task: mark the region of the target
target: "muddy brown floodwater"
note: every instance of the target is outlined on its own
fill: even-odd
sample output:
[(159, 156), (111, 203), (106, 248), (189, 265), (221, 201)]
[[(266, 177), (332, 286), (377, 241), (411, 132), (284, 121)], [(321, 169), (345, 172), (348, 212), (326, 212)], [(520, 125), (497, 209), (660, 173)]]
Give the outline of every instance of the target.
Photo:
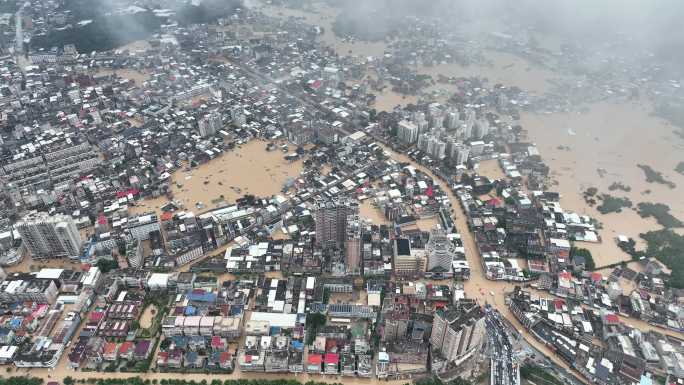
[(138, 87), (142, 85), (145, 81), (149, 79), (151, 75), (150, 73), (136, 70), (132, 69), (113, 69), (103, 68), (96, 71), (95, 75), (100, 76), (116, 74), (122, 78), (126, 79), (133, 80)]
[(369, 220), (374, 224), (379, 225), (388, 223), (388, 220), (384, 216), (381, 210), (372, 203), (372, 198), (368, 198), (362, 202), (359, 206), (359, 212), (360, 216)]
[[(553, 180), (558, 184), (552, 188), (561, 193), (561, 201), (563, 208), (596, 217), (604, 227), (600, 232), (603, 242), (599, 244), (580, 243), (592, 251), (597, 266), (628, 260), (629, 256), (618, 248), (615, 241), (617, 234), (630, 236), (643, 246), (639, 233), (661, 228), (653, 218), (642, 219), (634, 210), (625, 208), (622, 212), (603, 215), (585, 203), (582, 194), (588, 187), (595, 187), (602, 193), (629, 198), (635, 206), (640, 202), (664, 203), (670, 206), (672, 215), (684, 220), (684, 202), (681, 198), (681, 188), (684, 184), (684, 176), (674, 171), (677, 164), (684, 159), (681, 150), (684, 140), (673, 133), (674, 128), (662, 120), (649, 115), (650, 107), (634, 103), (611, 103), (605, 102), (592, 105), (587, 113), (560, 113), (545, 115), (525, 113), (521, 115), (522, 126), (528, 130), (530, 139), (535, 142), (546, 164), (550, 167)], [(662, 173), (665, 178), (676, 184), (676, 189), (665, 185), (647, 182), (644, 173), (636, 164), (645, 164)], [(620, 190), (609, 191), (609, 185), (619, 182), (631, 188), (629, 192)]]
[(508, 86), (515, 86), (532, 93), (541, 94), (548, 90), (550, 85), (547, 81), (559, 78), (558, 74), (531, 64), (519, 57), (511, 54), (488, 50), (485, 57), (491, 62), (487, 65), (473, 65), (465, 66), (455, 63), (442, 63), (432, 66), (418, 66), (417, 72), (422, 74), (431, 75), (436, 82), (440, 74), (449, 77), (482, 77), (488, 79), (490, 86), (498, 83)]
[[(251, 194), (262, 197), (268, 197), (279, 193), (288, 179), (298, 177), (303, 167), (303, 161), (299, 160), (292, 162), (284, 159), (284, 154), (280, 151), (266, 151), (266, 142), (258, 140), (252, 140), (246, 144), (226, 152), (214, 159), (189, 170), (184, 168), (173, 173), (171, 180), (171, 189), (174, 199), (182, 204), (189, 210), (197, 210), (196, 205), (200, 201), (205, 207), (202, 211), (216, 207), (223, 202), (230, 203), (247, 194)], [(129, 211), (139, 213), (149, 211), (158, 211), (161, 206), (167, 202), (166, 197), (141, 201)]]
[(482, 176), (484, 176), (491, 180), (504, 179), (505, 175), (502, 169), (499, 164), (498, 160), (493, 159), (489, 160), (481, 161), (477, 170), (477, 173)]

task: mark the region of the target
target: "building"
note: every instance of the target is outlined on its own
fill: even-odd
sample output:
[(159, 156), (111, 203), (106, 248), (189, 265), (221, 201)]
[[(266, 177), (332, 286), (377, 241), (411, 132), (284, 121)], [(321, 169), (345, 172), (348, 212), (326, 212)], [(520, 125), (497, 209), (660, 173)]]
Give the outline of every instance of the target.
[(425, 270), (425, 251), (420, 249), (412, 249), (409, 240), (404, 238), (394, 239), (393, 258), (393, 266), (395, 274), (404, 276), (422, 274)]
[(134, 238), (132, 238), (126, 245), (126, 257), (128, 261), (129, 266), (133, 268), (141, 268), (143, 265), (143, 253), (142, 242)]
[(198, 126), (199, 132), (202, 137), (207, 137), (212, 136), (222, 129), (222, 118), (220, 112), (215, 111), (205, 116), (198, 121)]
[(446, 154), (447, 144), (443, 141), (436, 135), (432, 134), (425, 133), (421, 134), (418, 140), (418, 148), (422, 151), (426, 153), (430, 156), (435, 159), (440, 159), (444, 158)]
[(470, 152), (470, 148), (466, 145), (456, 140), (456, 138), (451, 137), (446, 139), (446, 155), (455, 161), (457, 165), (462, 165), (466, 163), (468, 159)]
[(146, 214), (131, 218), (130, 218), (124, 223), (116, 223), (115, 221), (114, 227), (122, 226), (132, 237), (141, 241), (150, 239), (150, 233), (156, 231), (160, 231), (160, 224), (156, 215), (154, 214)]
[(56, 279), (46, 278), (44, 279), (40, 278), (26, 277), (22, 275), (8, 280), (3, 281), (0, 285), (0, 303), (12, 303), (28, 301), (39, 303), (44, 303), (53, 304), (56, 300), (59, 290), (56, 283)]
[(347, 225), (345, 247), (345, 266), (348, 273), (357, 275), (362, 272), (362, 249), (361, 228), (361, 224), (358, 215), (348, 216)]
[(406, 145), (410, 145), (416, 143), (419, 134), (419, 130), (417, 126), (413, 123), (405, 120), (403, 120), (398, 123), (397, 130), (397, 136), (400, 141)]
[(436, 225), (431, 231), (429, 240), (426, 246), (427, 258), (426, 276), (430, 276), (437, 279), (447, 279), (453, 276), (452, 264), (456, 256), (456, 246), (449, 240), (445, 231)]
[(440, 310), (436, 312), (434, 317), (431, 338), (430, 338), (433, 351), (433, 354), (438, 354), (448, 361), (458, 365), (473, 355), (481, 346), (485, 338), (485, 322), (484, 317), (480, 308), (476, 303), (469, 301), (463, 301), (458, 303), (454, 309)]
[(316, 211), (315, 218), (316, 244), (320, 246), (327, 247), (333, 246), (339, 247), (346, 241), (346, 233), (349, 215), (358, 214), (358, 205), (350, 200), (339, 200), (335, 201), (328, 201), (320, 202)]
[[(17, 199), (22, 190), (31, 193), (43, 189), (49, 189), (53, 186), (68, 184), (76, 177), (89, 172), (97, 167), (100, 162), (99, 153), (87, 143), (74, 144), (71, 138), (57, 135), (48, 139), (47, 134), (41, 142), (49, 143), (36, 152), (29, 151), (21, 153), (22, 156), (11, 159), (0, 159), (0, 180)], [(29, 153), (40, 153), (41, 155), (30, 157)]]
[(82, 243), (81, 237), (73, 219), (69, 216), (59, 214), (51, 216), (42, 212), (30, 214), (21, 219), (15, 226), (20, 235), (22, 242), (33, 258), (46, 258), (77, 257), (80, 255)]

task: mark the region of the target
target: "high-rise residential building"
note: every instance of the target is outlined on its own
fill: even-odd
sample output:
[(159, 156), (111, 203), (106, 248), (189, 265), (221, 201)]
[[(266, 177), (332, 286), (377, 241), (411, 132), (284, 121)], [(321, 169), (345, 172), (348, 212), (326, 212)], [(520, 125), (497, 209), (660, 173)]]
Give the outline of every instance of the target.
[(334, 201), (330, 200), (319, 202), (315, 215), (316, 243), (318, 246), (328, 247), (332, 246), (339, 247), (343, 245), (347, 239), (346, 234), (347, 229), (348, 217), (358, 213), (358, 204), (350, 200), (344, 199)]
[(412, 248), (409, 240), (405, 238), (399, 238), (394, 240), (393, 255), (393, 267), (395, 275), (410, 276), (421, 275), (425, 270), (425, 250)]
[(429, 127), (434, 130), (442, 129), (444, 125), (444, 120), (445, 116), (441, 110), (435, 110), (430, 113)]
[(481, 347), (485, 337), (485, 323), (483, 314), (479, 306), (474, 301), (462, 300), (452, 309), (441, 309), (436, 312), (433, 321), (432, 331), (430, 339), (433, 354), (437, 354), (451, 363), (458, 365), (470, 357)]
[(144, 258), (143, 251), (142, 242), (135, 238), (132, 238), (126, 245), (126, 256), (129, 266), (133, 268), (143, 268), (143, 263)]
[(489, 122), (485, 119), (481, 119), (479, 120), (478, 120), (475, 127), (476, 129), (475, 136), (479, 139), (483, 138), (489, 134), (490, 128)]
[(419, 133), (418, 127), (414, 123), (404, 120), (403, 120), (398, 123), (397, 132), (397, 136), (400, 141), (405, 144), (409, 145), (414, 143), (417, 141)]
[(473, 135), (473, 128), (475, 124), (476, 118), (476, 114), (475, 110), (471, 109), (467, 109), (466, 112), (466, 119), (465, 119), (463, 135), (463, 139), (470, 139)]
[(347, 216), (347, 225), (345, 247), (345, 265), (348, 273), (356, 275), (361, 274), (363, 270), (362, 265), (362, 248), (363, 240), (362, 242), (361, 222), (358, 214), (352, 214)]
[(215, 111), (209, 114), (208, 114), (202, 118), (198, 121), (198, 126), (199, 132), (202, 137), (206, 137), (214, 135), (222, 128), (222, 118), (220, 112)]
[(433, 139), (433, 143), (432, 148), (430, 152), (431, 157), (435, 159), (442, 159), (445, 157), (446, 143), (438, 138), (434, 137)]
[(425, 113), (419, 110), (414, 110), (411, 114), (411, 115), (410, 119), (415, 122), (421, 119), (425, 119)]
[(475, 156), (480, 156), (484, 152), (485, 144), (483, 141), (474, 141), (470, 143), (470, 155)]
[(450, 130), (454, 130), (460, 125), (459, 114), (459, 113), (455, 111), (451, 111), (446, 114), (445, 121), (445, 127)]
[(438, 279), (447, 279), (453, 277), (452, 263), (456, 256), (456, 246), (449, 240), (445, 231), (436, 225), (430, 232), (430, 236), (425, 248), (427, 253), (427, 261), (426, 276), (431, 276)]
[(242, 127), (246, 122), (246, 117), (245, 115), (243, 106), (239, 105), (236, 105), (231, 107), (230, 111), (230, 115), (232, 120), (233, 125), (236, 127)]
[(51, 216), (43, 212), (38, 212), (27, 215), (14, 225), (21, 237), (22, 242), (33, 258), (45, 258), (76, 257), (80, 254), (82, 243), (81, 237), (73, 219), (69, 216), (59, 214)]
[(435, 159), (441, 159), (445, 157), (447, 144), (439, 138), (439, 136), (432, 134), (424, 133), (419, 136), (417, 145), (418, 149), (419, 149)]
[(418, 149), (424, 152), (427, 152), (428, 144), (430, 137), (430, 135), (426, 133), (420, 135), (418, 139), (417, 144)]
[(468, 160), (468, 159), (470, 152), (470, 148), (467, 146), (463, 144), (459, 144), (459, 145), (455, 147), (455, 152), (453, 156), (451, 157), (455, 158), (457, 165), (461, 165), (465, 164)]

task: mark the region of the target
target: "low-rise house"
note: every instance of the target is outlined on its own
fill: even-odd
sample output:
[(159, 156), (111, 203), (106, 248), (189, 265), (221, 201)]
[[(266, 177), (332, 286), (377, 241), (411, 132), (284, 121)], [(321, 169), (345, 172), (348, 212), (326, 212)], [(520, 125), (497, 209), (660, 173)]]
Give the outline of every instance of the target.
[(122, 359), (132, 360), (135, 347), (134, 343), (130, 341), (127, 341), (122, 343), (119, 347), (118, 356)]
[(311, 373), (316, 374), (321, 373), (322, 369), (323, 355), (321, 354), (309, 354), (307, 360), (307, 364), (306, 369), (307, 373)]
[(185, 354), (183, 366), (187, 368), (194, 369), (199, 369), (204, 367), (205, 357), (200, 355), (194, 351), (190, 351)]
[(115, 361), (118, 357), (118, 352), (119, 348), (116, 342), (109, 342), (107, 344), (106, 342), (103, 352), (103, 359), (106, 361)]
[(324, 370), (325, 374), (339, 374), (339, 369), (340, 355), (335, 353), (326, 353), (324, 356)]
[(136, 343), (135, 348), (133, 354), (133, 358), (137, 361), (146, 360), (149, 356), (151, 352), (153, 346), (150, 340), (141, 340)]

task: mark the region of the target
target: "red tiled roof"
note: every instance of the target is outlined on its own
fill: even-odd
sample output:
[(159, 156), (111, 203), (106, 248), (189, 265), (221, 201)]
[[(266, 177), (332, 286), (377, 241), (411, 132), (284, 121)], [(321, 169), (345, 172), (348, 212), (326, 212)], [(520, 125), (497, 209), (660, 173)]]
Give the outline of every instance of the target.
[(230, 352), (225, 351), (220, 353), (219, 360), (221, 362), (226, 362), (230, 360), (231, 358), (232, 357)]
[(117, 344), (114, 342), (107, 342), (104, 348), (104, 354), (106, 355), (111, 354), (115, 352), (117, 348)]
[(564, 301), (561, 299), (554, 299), (554, 305), (556, 310), (562, 310), (563, 304), (564, 306)]
[(619, 323), (619, 318), (616, 314), (612, 314), (606, 314), (604, 317), (605, 321), (610, 323), (615, 324)]
[(323, 359), (322, 355), (318, 354), (310, 354), (308, 357), (308, 363), (311, 364), (320, 364), (323, 360)]
[(331, 363), (338, 363), (339, 361), (339, 356), (338, 354), (330, 353), (326, 353), (324, 357), (324, 361), (326, 364)]
[(214, 347), (219, 347), (224, 345), (220, 336), (212, 336), (211, 341), (211, 346)]
[(121, 344), (119, 348), (119, 354), (123, 354), (128, 352), (128, 351), (132, 350), (133, 346), (133, 342), (127, 341)]
[(94, 312), (91, 312), (89, 318), (90, 321), (98, 322), (98, 321), (102, 320), (105, 315), (106, 314), (102, 311), (98, 311)]

